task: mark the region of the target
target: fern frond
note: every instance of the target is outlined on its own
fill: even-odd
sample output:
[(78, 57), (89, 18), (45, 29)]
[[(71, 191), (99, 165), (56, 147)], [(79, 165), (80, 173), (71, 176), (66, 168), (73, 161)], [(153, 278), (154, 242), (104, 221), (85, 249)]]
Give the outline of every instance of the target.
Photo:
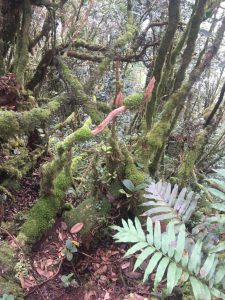
[(146, 281), (151, 273), (155, 270), (154, 289), (156, 290), (163, 277), (167, 278), (166, 294), (171, 294), (175, 286), (188, 280), (190, 281), (195, 299), (200, 300), (211, 300), (213, 295), (225, 300), (225, 295), (217, 288), (225, 279), (225, 264), (221, 265), (216, 251), (212, 251), (203, 262), (202, 255), (202, 243), (199, 239), (194, 246), (190, 257), (185, 249), (186, 237), (185, 224), (180, 224), (178, 234), (175, 234), (175, 223), (173, 220), (168, 224), (166, 232), (161, 232), (160, 222), (156, 220), (154, 225), (151, 218), (147, 218), (147, 233), (144, 233), (139, 220), (136, 217), (134, 223), (130, 220), (126, 221), (123, 220), (122, 227), (118, 226), (111, 226), (118, 232), (112, 237), (118, 242), (129, 242), (135, 244), (125, 253), (125, 257), (135, 253), (139, 253), (136, 261), (134, 265), (134, 270), (140, 267), (144, 261), (148, 261), (144, 274), (143, 281)]
[(144, 197), (151, 200), (146, 202), (141, 205), (146, 206), (152, 207), (142, 215), (150, 216), (153, 222), (157, 220), (159, 221), (166, 220), (176, 220), (180, 223), (184, 223), (188, 221), (194, 211), (196, 207), (198, 198), (200, 196), (194, 194), (192, 191), (188, 193), (186, 188), (182, 189), (178, 195), (178, 186), (176, 185), (172, 188), (171, 183), (159, 181), (158, 183), (152, 183), (144, 190), (149, 193), (144, 195)]

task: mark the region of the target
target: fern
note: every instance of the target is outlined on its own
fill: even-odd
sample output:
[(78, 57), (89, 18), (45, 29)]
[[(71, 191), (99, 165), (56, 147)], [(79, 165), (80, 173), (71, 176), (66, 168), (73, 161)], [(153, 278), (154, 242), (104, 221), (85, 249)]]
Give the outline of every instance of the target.
[(212, 251), (202, 264), (202, 243), (199, 239), (194, 246), (190, 256), (185, 248), (186, 237), (185, 225), (181, 224), (177, 235), (175, 234), (174, 221), (170, 222), (167, 227), (167, 232), (161, 233), (160, 221), (156, 220), (154, 226), (151, 218), (147, 218), (147, 235), (143, 230), (139, 220), (135, 217), (135, 222), (122, 220), (122, 227), (118, 226), (111, 226), (118, 232), (112, 237), (118, 242), (135, 243), (125, 254), (126, 257), (140, 251), (134, 266), (134, 271), (139, 267), (148, 259), (149, 261), (145, 270), (143, 279), (144, 283), (155, 269), (154, 288), (156, 291), (159, 284), (166, 275), (167, 279), (167, 286), (165, 291), (167, 295), (172, 293), (172, 291), (175, 286), (188, 280), (190, 281), (195, 299), (200, 300), (210, 300), (212, 295), (225, 300), (225, 295), (217, 288), (225, 279), (225, 264), (220, 262), (217, 254)]
[(176, 185), (172, 188), (170, 183), (166, 182), (159, 181), (158, 183), (152, 183), (144, 190), (149, 193), (144, 195), (144, 197), (152, 200), (146, 202), (141, 205), (146, 206), (152, 207), (143, 214), (144, 215), (150, 216), (153, 222), (157, 220), (159, 221), (166, 220), (170, 220), (172, 219), (177, 221), (180, 223), (184, 223), (188, 221), (195, 209), (197, 204), (198, 196), (193, 193), (192, 191), (188, 193), (186, 188), (182, 189), (178, 195), (178, 186)]

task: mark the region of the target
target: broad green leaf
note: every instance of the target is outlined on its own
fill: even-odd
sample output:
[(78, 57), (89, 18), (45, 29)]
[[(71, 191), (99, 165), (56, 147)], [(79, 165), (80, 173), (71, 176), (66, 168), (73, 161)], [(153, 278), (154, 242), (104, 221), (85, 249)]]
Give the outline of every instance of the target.
[(215, 204), (211, 204), (211, 207), (215, 209), (220, 211), (225, 212), (225, 204), (219, 203), (213, 203)]
[(157, 206), (159, 207), (155, 207), (150, 209), (145, 212), (146, 214), (150, 216), (156, 214), (160, 213), (164, 213), (171, 212), (172, 209), (170, 207), (164, 206)]
[(170, 258), (173, 257), (175, 251), (176, 245), (176, 241), (177, 243), (175, 235), (174, 226), (175, 225), (174, 222), (170, 222), (167, 227), (168, 240), (169, 244), (168, 255)]
[(162, 214), (154, 216), (151, 218), (153, 222), (158, 221), (166, 220), (170, 220), (176, 218), (177, 218), (177, 214), (174, 212), (170, 212), (172, 213)]
[(225, 194), (222, 192), (214, 188), (208, 188), (208, 191), (215, 196), (223, 200), (225, 200)]
[(129, 218), (128, 220), (128, 224), (130, 231), (133, 235), (138, 236), (137, 230), (136, 229), (133, 223)]
[(203, 297), (203, 287), (200, 281), (195, 278), (196, 277), (191, 276), (190, 279), (191, 284), (193, 292), (194, 295), (196, 300), (206, 300)]
[(182, 205), (185, 200), (185, 195), (187, 191), (186, 187), (185, 189), (184, 187), (179, 194), (177, 200), (175, 204), (174, 209), (178, 211)]
[(164, 257), (160, 262), (157, 268), (157, 269), (154, 282), (154, 289), (156, 290), (158, 286), (159, 283), (161, 282), (164, 275), (166, 269), (170, 261), (168, 257)]
[(198, 274), (201, 262), (201, 256), (202, 242), (199, 240), (198, 240), (195, 245), (193, 249), (192, 253), (190, 257), (188, 265), (188, 269), (190, 272), (194, 272), (196, 275)]
[(175, 286), (178, 285), (179, 280), (180, 280), (183, 273), (183, 270), (179, 267), (177, 267), (176, 271)]
[(182, 217), (182, 221), (185, 223), (189, 220), (193, 212), (194, 212), (197, 205), (197, 204), (199, 197), (195, 196), (191, 202), (189, 206), (185, 212), (183, 213)]
[(144, 262), (147, 257), (151, 255), (155, 252), (155, 248), (148, 246), (148, 248), (145, 248), (141, 254), (140, 253), (135, 263), (133, 271), (134, 271)]
[(209, 273), (214, 263), (215, 258), (215, 254), (209, 254), (207, 258), (204, 263), (204, 264), (200, 270), (200, 274), (201, 278), (205, 278)]
[(184, 268), (188, 265), (189, 259), (189, 255), (187, 251), (185, 250), (183, 253), (182, 257), (181, 262), (182, 267)]
[(169, 265), (167, 273), (167, 290), (166, 290), (168, 295), (171, 294), (174, 287), (176, 283), (176, 273), (177, 267), (175, 263), (173, 262), (172, 261)]
[(149, 246), (147, 242), (140, 242), (134, 245), (125, 253), (124, 257), (126, 257), (133, 254), (138, 251), (148, 246)]
[(208, 184), (214, 183), (220, 187), (221, 187), (222, 191), (223, 190), (225, 189), (225, 183), (222, 181), (214, 178), (210, 178), (210, 183)]
[(214, 283), (215, 285), (220, 283), (225, 276), (225, 266), (224, 264), (221, 266), (219, 266), (214, 278)]
[(158, 252), (154, 254), (151, 258), (145, 271), (143, 281), (144, 283), (148, 278), (150, 274), (151, 274), (158, 262), (161, 258), (162, 257), (162, 253)]
[(146, 238), (140, 222), (138, 218), (136, 216), (135, 218), (135, 225), (139, 239), (141, 240), (139, 241), (146, 241)]
[(203, 299), (206, 300), (211, 300), (211, 294), (209, 289), (207, 285), (205, 284), (203, 284)]
[(215, 271), (219, 262), (218, 257), (217, 259), (217, 255), (214, 260), (213, 266), (212, 267), (210, 271), (205, 280), (207, 280), (209, 282), (209, 286), (212, 287), (213, 285), (215, 275)]
[(211, 290), (211, 294), (220, 299), (221, 299), (225, 300), (225, 294), (221, 292), (217, 289), (216, 288), (212, 288)]
[(127, 222), (123, 219), (122, 220), (122, 224), (125, 230), (129, 231), (129, 227)]
[(148, 230), (147, 238), (147, 242), (151, 245), (153, 245), (153, 224), (151, 218), (147, 218), (147, 232)]
[(225, 177), (225, 169), (214, 169), (212, 170), (223, 177)]
[(164, 232), (162, 235), (162, 241), (161, 248), (163, 253), (166, 254), (168, 253), (169, 247), (169, 241), (167, 232)]
[(175, 185), (170, 196), (169, 205), (173, 207), (175, 203), (178, 192), (178, 185)]
[(178, 264), (179, 263), (182, 257), (185, 247), (185, 226), (186, 225), (182, 224), (179, 229), (179, 232), (177, 238), (177, 244), (175, 252), (175, 260)]
[(135, 187), (132, 181), (128, 179), (126, 179), (122, 181), (123, 184), (127, 189), (128, 190), (132, 192), (135, 190)]
[(210, 249), (210, 253), (220, 252), (225, 251), (225, 241), (221, 242), (217, 245)]
[(159, 250), (161, 247), (161, 229), (160, 222), (158, 221), (155, 222), (154, 238), (154, 243), (155, 247)]

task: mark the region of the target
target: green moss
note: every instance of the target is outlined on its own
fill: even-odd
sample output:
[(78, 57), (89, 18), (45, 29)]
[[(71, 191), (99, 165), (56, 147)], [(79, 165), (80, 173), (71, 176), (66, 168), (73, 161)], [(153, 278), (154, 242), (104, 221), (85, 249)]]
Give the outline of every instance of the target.
[(75, 208), (69, 211), (66, 211), (63, 215), (66, 222), (70, 227), (77, 223), (83, 223), (84, 225), (82, 229), (79, 233), (82, 237), (84, 237), (88, 235), (99, 227), (105, 219), (104, 217), (106, 216), (110, 209), (110, 205), (108, 201), (106, 199), (102, 199), (99, 201), (97, 201), (93, 198), (88, 198), (85, 200)]
[(118, 198), (121, 196), (120, 189), (124, 189), (123, 188), (122, 184), (118, 181), (114, 181), (110, 184), (109, 191), (112, 195), (113, 197), (117, 199)]
[(178, 176), (177, 174), (179, 184), (184, 186), (184, 185), (188, 184), (188, 182), (192, 173), (194, 169), (195, 164), (201, 153), (203, 145), (204, 145), (205, 139), (207, 132), (206, 130), (201, 130), (198, 134), (191, 149), (188, 150), (183, 161), (178, 170)]
[(143, 99), (143, 95), (141, 94), (135, 93), (137, 94), (133, 94), (128, 96), (124, 99), (123, 104), (127, 109), (132, 110), (137, 110), (140, 106), (141, 102), (142, 104)]
[(195, 164), (201, 153), (202, 148), (204, 144), (205, 139), (207, 132), (206, 130), (203, 130), (199, 132), (199, 133), (196, 137), (195, 141), (192, 147), (187, 152), (183, 161), (178, 170), (178, 182), (179, 184), (184, 186), (184, 185), (188, 184), (189, 181), (191, 176), (194, 169)]
[(97, 109), (96, 103), (89, 100), (88, 96), (86, 94), (83, 89), (82, 85), (78, 79), (66, 65), (60, 60), (58, 60), (59, 65), (61, 70), (61, 72), (64, 78), (68, 83), (73, 93), (75, 98), (86, 108), (87, 112), (91, 118), (93, 122), (97, 124), (101, 122), (102, 120), (102, 116)]
[(6, 140), (11, 136), (13, 136), (19, 132), (19, 124), (17, 119), (14, 113), (9, 111), (0, 111), (0, 137)]
[(134, 185), (136, 186), (144, 182), (145, 178), (145, 173), (137, 169), (136, 165), (131, 161), (129, 160), (126, 165), (125, 169), (125, 173), (126, 179), (127, 179), (131, 180)]
[(29, 243), (32, 244), (36, 241), (54, 224), (54, 220), (57, 214), (62, 206), (62, 201), (66, 190), (70, 184), (70, 178), (67, 177), (64, 172), (61, 172), (56, 178), (54, 182), (54, 190), (52, 196), (44, 197), (39, 198), (37, 202), (29, 212), (27, 217), (27, 221), (22, 225), (20, 232), (18, 236), (18, 239), (25, 243)]
[(0, 111), (0, 136), (3, 140), (7, 140), (11, 137), (14, 137), (16, 134), (27, 133), (34, 130), (35, 128), (40, 126), (49, 119), (50, 116), (59, 109), (65, 98), (65, 97), (60, 96), (55, 98), (49, 102), (47, 106), (43, 108), (34, 108), (29, 111), (21, 112), (4, 111)]
[(20, 286), (15, 277), (15, 272), (14, 268), (16, 261), (14, 255), (13, 249), (5, 242), (0, 242), (0, 262), (1, 274), (3, 274), (3, 276), (0, 275), (0, 295), (4, 293), (13, 294), (16, 298), (17, 299), (23, 299), (22, 294), (22, 290)]
[(65, 151), (70, 149), (75, 143), (76, 142), (83, 142), (93, 137), (91, 131), (88, 126), (84, 126), (79, 129), (65, 138), (64, 141), (60, 142), (57, 146), (57, 148), (59, 155)]
[(108, 58), (104, 58), (102, 62), (100, 63), (98, 67), (101, 74), (107, 69), (110, 63), (110, 59)]

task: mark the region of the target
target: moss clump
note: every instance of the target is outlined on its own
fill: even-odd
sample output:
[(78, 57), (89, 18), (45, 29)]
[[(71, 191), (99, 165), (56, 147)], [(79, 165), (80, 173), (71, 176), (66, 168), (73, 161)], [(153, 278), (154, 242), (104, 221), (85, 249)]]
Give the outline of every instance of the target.
[(109, 203), (106, 199), (96, 200), (93, 198), (88, 198), (85, 200), (75, 208), (69, 211), (66, 211), (63, 216), (66, 222), (70, 227), (77, 223), (83, 223), (84, 225), (82, 229), (79, 233), (80, 233), (82, 237), (84, 237), (88, 235), (99, 227), (104, 221), (106, 216), (110, 209), (111, 208)]
[(59, 155), (65, 151), (71, 149), (75, 142), (83, 142), (93, 137), (91, 130), (88, 126), (84, 126), (79, 129), (65, 138), (64, 141), (60, 142), (57, 147), (57, 148)]
[(32, 244), (36, 241), (54, 224), (54, 220), (57, 214), (62, 206), (62, 201), (65, 191), (68, 187), (70, 183), (70, 178), (67, 177), (63, 171), (56, 178), (54, 184), (54, 188), (53, 195), (48, 197), (41, 197), (29, 212), (27, 217), (27, 221), (23, 225), (17, 238), (24, 243)]
[(137, 110), (140, 106), (141, 102), (142, 104), (143, 99), (143, 95), (141, 94), (135, 93), (137, 94), (133, 94), (128, 96), (124, 99), (123, 104), (127, 109), (132, 110)]
[(145, 173), (139, 170), (138, 170), (134, 162), (129, 160), (126, 165), (125, 169), (125, 173), (126, 179), (127, 179), (131, 180), (134, 185), (136, 186), (144, 182), (145, 178)]
[(11, 136), (13, 136), (19, 132), (19, 126), (20, 128), (18, 121), (14, 112), (6, 111), (0, 111), (0, 137), (5, 140), (6, 140)]
[(110, 59), (108, 58), (104, 58), (102, 62), (100, 63), (98, 67), (101, 74), (107, 69), (110, 63)]
[(3, 276), (0, 275), (0, 294), (6, 293), (11, 294), (13, 294), (16, 298), (17, 299), (23, 299), (22, 294), (22, 290), (20, 286), (15, 277), (15, 272), (14, 267), (16, 262), (12, 248), (6, 243), (4, 242), (0, 242), (0, 266), (1, 274), (3, 274)]
[(201, 151), (205, 141), (205, 139), (207, 132), (206, 130), (201, 130), (203, 131), (200, 131), (196, 138), (194, 143), (191, 149), (188, 150), (183, 161), (178, 170), (178, 183), (183, 186), (187, 184), (190, 178), (191, 175), (192, 177), (192, 171), (193, 173), (194, 166), (201, 153)]
[(124, 189), (123, 188), (122, 184), (118, 181), (113, 181), (110, 185), (109, 192), (111, 193), (113, 197), (117, 199), (121, 196), (120, 189)]
[(102, 116), (97, 109), (96, 103), (89, 100), (88, 97), (84, 91), (82, 85), (78, 79), (66, 65), (59, 59), (58, 60), (62, 75), (67, 83), (68, 83), (76, 99), (85, 107), (93, 122), (97, 124), (101, 122), (102, 118)]

